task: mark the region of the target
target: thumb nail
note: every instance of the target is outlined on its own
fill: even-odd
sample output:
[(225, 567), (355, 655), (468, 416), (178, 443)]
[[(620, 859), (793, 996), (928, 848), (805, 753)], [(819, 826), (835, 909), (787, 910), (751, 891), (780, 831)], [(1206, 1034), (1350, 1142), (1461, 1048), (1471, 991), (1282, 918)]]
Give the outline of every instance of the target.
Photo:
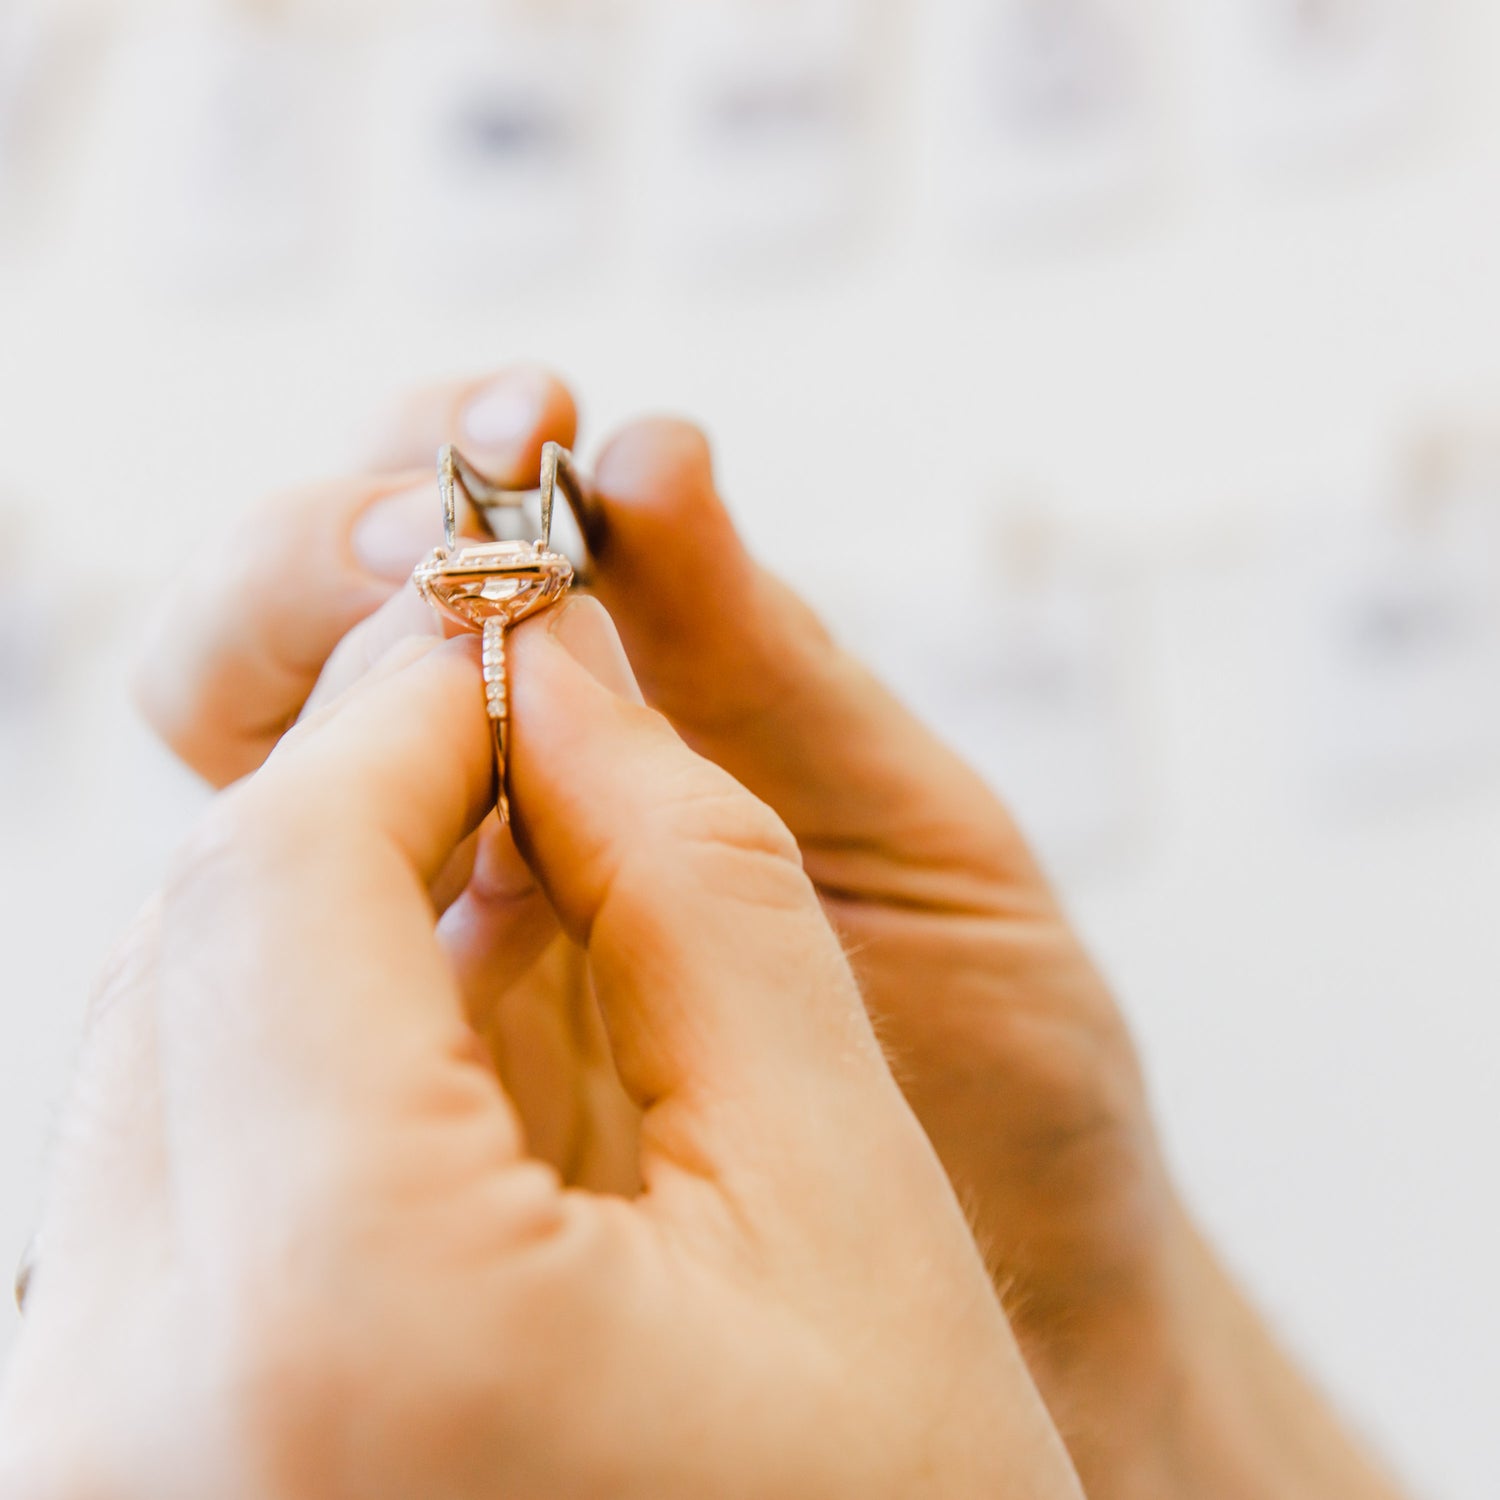
[(598, 601), (586, 595), (573, 595), (553, 612), (548, 623), (548, 634), (599, 682), (617, 696), (639, 703), (644, 699), (611, 617)]
[(544, 421), (555, 385), (541, 370), (519, 369), (500, 375), (473, 394), (463, 408), (462, 419), (463, 441), (476, 461), (507, 467), (517, 461), (518, 454), (531, 447)]
[(359, 518), (351, 534), (351, 547), (360, 566), (373, 576), (392, 582), (404, 582), (417, 564), (441, 539), (441, 519), (433, 485), (428, 484), (416, 489), (404, 490), (384, 497), (369, 506)]

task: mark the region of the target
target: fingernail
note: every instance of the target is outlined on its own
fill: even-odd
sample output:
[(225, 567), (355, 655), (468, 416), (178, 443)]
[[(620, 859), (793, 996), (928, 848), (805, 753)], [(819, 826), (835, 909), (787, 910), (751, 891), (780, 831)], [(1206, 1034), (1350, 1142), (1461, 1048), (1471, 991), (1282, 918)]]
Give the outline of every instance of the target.
[(441, 540), (441, 518), (434, 483), (387, 496), (373, 503), (359, 518), (351, 534), (351, 546), (357, 561), (366, 572), (387, 581), (402, 582), (408, 577), (417, 563)]
[(548, 622), (548, 634), (599, 682), (617, 696), (642, 704), (644, 699), (611, 617), (598, 601), (586, 595), (574, 595), (553, 612)]
[(469, 399), (462, 412), (462, 427), (466, 440), (472, 448), (491, 458), (498, 456), (512, 457), (517, 449), (531, 442), (542, 422), (552, 394), (552, 382), (544, 373), (534, 370), (515, 370), (499, 376)]

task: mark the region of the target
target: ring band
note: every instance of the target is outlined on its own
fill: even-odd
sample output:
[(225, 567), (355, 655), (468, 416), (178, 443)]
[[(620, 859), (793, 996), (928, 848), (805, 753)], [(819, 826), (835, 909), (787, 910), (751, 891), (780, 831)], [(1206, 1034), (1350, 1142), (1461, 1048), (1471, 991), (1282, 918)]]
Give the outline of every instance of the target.
[(583, 530), (588, 523), (589, 496), (567, 451), (554, 442), (543, 447), (541, 467), (541, 535), (534, 543), (505, 540), (461, 544), (457, 530), (459, 493), (482, 515), (492, 505), (520, 506), (527, 492), (499, 490), (482, 477), (450, 444), (438, 456), (439, 489), (443, 513), (444, 543), (419, 565), (412, 577), (430, 605), (465, 629), (481, 633), (487, 716), (491, 726), (497, 770), (497, 807), (503, 820), (510, 818), (507, 785), (509, 726), (509, 694), (506, 635), (512, 626), (557, 602), (575, 581), (573, 564), (550, 546), (555, 489), (562, 488)]
[(485, 621), (482, 633), (482, 668), (486, 691), (486, 711), (491, 727), (497, 771), (497, 808), (502, 821), (509, 821), (509, 803), (506, 779), (508, 763), (508, 733), (509, 711), (507, 666), (507, 625), (497, 617)]

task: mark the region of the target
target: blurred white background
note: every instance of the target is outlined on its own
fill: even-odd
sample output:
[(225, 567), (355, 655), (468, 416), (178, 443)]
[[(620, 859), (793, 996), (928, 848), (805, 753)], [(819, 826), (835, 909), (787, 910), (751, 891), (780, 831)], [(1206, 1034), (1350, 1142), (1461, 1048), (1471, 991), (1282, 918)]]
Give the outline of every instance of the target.
[[(1500, 8), (1481, 0), (641, 0), (505, 4), (0, 1), (0, 1264), (25, 1243), (90, 978), (203, 798), (132, 719), (124, 682), (142, 613), (189, 548), (269, 490), (349, 466), (402, 386), (527, 356), (559, 367), (581, 396), (584, 453), (627, 414), (664, 407), (700, 417), (714, 438), (723, 482), (759, 552), (818, 593), (833, 623), (971, 751), (1032, 829), (1138, 1028), (1172, 1153), (1200, 1215), (1287, 1338), (1424, 1495), (1483, 1500), (1495, 1494), (1500, 1311)], [(900, 573), (910, 608), (896, 619), (870, 603)]]

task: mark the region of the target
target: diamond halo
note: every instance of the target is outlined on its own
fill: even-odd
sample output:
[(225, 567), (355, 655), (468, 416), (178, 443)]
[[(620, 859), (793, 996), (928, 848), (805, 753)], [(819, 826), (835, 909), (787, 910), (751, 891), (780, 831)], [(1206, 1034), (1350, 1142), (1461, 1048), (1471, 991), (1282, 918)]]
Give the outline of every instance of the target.
[(493, 542), (465, 546), (453, 553), (439, 547), (417, 568), (413, 578), (424, 598), (439, 611), (467, 630), (482, 630), (487, 621), (499, 618), (507, 628), (557, 601), (572, 584), (574, 571), (569, 559), (535, 543)]
[(412, 579), (429, 605), (465, 630), (481, 632), (487, 715), (491, 726), (498, 773), (498, 809), (503, 820), (510, 816), (506, 788), (509, 705), (506, 640), (510, 627), (558, 602), (575, 580), (571, 560), (549, 547), (553, 489), (560, 482), (577, 510), (582, 511), (585, 490), (572, 467), (571, 457), (555, 443), (544, 447), (542, 467), (542, 537), (535, 542), (496, 541), (459, 544), (456, 534), (457, 494), (461, 491), (472, 504), (476, 499), (475, 486), (483, 486), (483, 498), (490, 503), (507, 503), (507, 493), (490, 485), (451, 447), (439, 454), (439, 481), (444, 513), (444, 542), (415, 569)]

